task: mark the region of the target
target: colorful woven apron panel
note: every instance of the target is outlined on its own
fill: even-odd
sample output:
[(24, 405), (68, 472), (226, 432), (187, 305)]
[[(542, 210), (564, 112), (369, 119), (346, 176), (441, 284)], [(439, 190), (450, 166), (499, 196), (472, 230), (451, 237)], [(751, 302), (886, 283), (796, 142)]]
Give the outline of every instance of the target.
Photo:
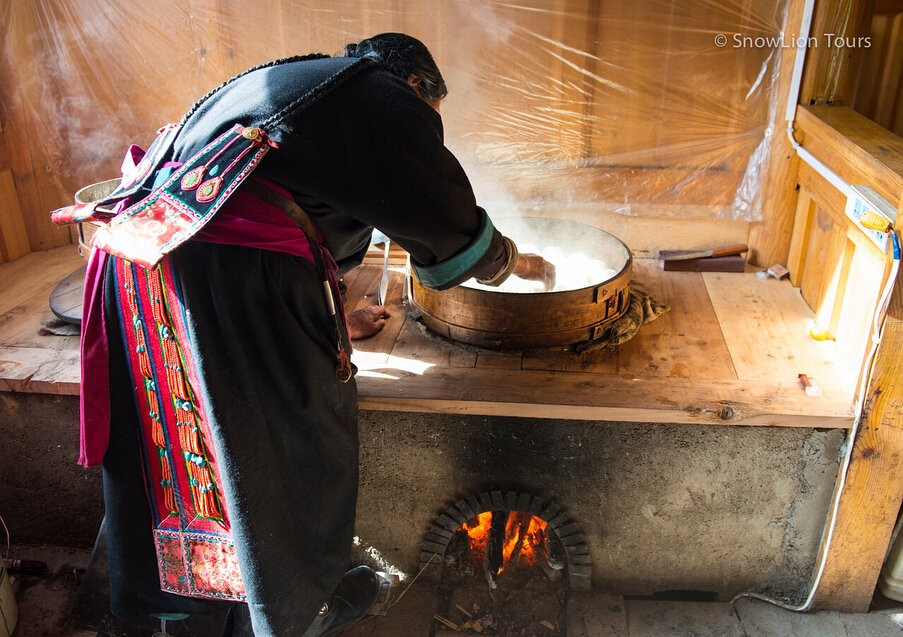
[[(124, 182), (131, 184), (136, 176), (125, 176), (112, 195), (100, 201), (64, 207), (51, 212), (51, 220), (59, 225), (92, 220), (106, 223), (92, 236), (92, 244), (105, 252), (148, 268), (154, 267), (164, 256), (195, 235), (215, 214), (259, 164), (269, 149), (278, 147), (261, 128), (236, 125), (209, 143), (168, 176), (162, 184), (133, 204), (130, 195), (136, 195), (135, 185), (123, 189)], [(131, 204), (113, 217), (100, 209), (101, 204), (111, 204), (125, 200)], [(135, 168), (143, 181), (150, 179), (147, 166), (157, 167), (152, 163), (142, 166), (149, 154)], [(170, 146), (173, 133), (167, 127), (151, 147), (152, 152), (164, 138)], [(160, 152), (153, 152), (158, 164)]]
[(149, 270), (117, 258), (115, 265), (118, 310), (140, 420), (143, 463), (154, 522), (154, 534), (161, 584), (163, 591), (194, 597), (245, 601), (245, 591), (238, 565), (228, 517), (220, 488), (221, 480), (198, 383), (181, 307), (174, 282), (169, 257), (165, 257), (155, 268)]

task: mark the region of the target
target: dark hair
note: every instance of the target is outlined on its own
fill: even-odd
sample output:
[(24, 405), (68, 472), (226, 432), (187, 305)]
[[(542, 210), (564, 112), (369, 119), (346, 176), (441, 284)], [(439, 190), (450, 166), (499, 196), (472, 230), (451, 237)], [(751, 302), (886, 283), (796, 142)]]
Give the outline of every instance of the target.
[(424, 98), (431, 102), (438, 102), (447, 95), (448, 91), (444, 80), (432, 56), (426, 46), (417, 39), (402, 33), (383, 33), (369, 38), (355, 44), (347, 44), (344, 52), (346, 57), (362, 58), (366, 57), (375, 59), (396, 76), (407, 81), (412, 74), (419, 79), (418, 88)]

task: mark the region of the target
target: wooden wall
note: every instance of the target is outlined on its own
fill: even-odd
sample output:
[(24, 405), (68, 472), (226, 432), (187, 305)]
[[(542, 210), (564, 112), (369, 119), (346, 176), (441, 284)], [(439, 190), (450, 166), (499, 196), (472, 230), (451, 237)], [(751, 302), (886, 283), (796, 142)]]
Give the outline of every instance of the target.
[[(746, 225), (757, 213), (744, 178), (758, 173), (749, 160), (768, 127), (769, 88), (775, 79), (768, 49), (715, 47), (715, 34), (775, 35), (782, 29), (787, 0), (744, 0), (734, 3), (672, 3), (665, 0), (521, 0), (509, 3), (463, 0), (346, 0), (297, 3), (291, 0), (163, 0), (109, 3), (98, 0), (0, 0), (0, 115), (8, 152), (0, 161), (9, 171), (20, 209), (3, 207), (4, 235), (26, 233), (29, 250), (42, 250), (70, 242), (69, 232), (49, 225), (47, 211), (70, 202), (77, 187), (117, 175), (119, 162), (127, 143), (148, 144), (159, 125), (178, 119), (196, 98), (233, 74), (270, 59), (314, 51), (337, 53), (345, 43), (380, 31), (401, 30), (421, 38), (431, 47), (452, 89), (443, 111), (447, 142), (469, 171), (479, 198), (500, 207), (559, 215), (567, 207), (581, 208), (585, 217), (615, 215), (614, 225), (623, 224), (625, 215), (671, 220), (715, 220), (714, 238), (745, 241)], [(698, 224), (688, 236), (703, 244), (707, 237)], [(727, 238), (717, 227), (725, 222), (734, 223)], [(671, 244), (654, 247), (698, 247)]]
[[(838, 348), (852, 375), (858, 375), (868, 347), (873, 314), (890, 265), (889, 258), (845, 215), (846, 197), (807, 164), (801, 162), (798, 175), (799, 195), (788, 265), (791, 271), (791, 280), (815, 312), (815, 325), (828, 331), (838, 344)], [(903, 139), (882, 135), (882, 128), (847, 107), (808, 107), (800, 110), (798, 115), (799, 135), (805, 147), (818, 156), (831, 156), (831, 168), (851, 184), (868, 184), (898, 207), (903, 189)]]
[(0, 263), (11, 261), (30, 252), (30, 245), (14, 177), (12, 170), (9, 150), (3, 124), (2, 112), (0, 112)]
[(903, 135), (903, 0), (880, 0), (875, 6), (869, 31), (870, 46), (865, 55), (862, 71), (859, 77), (852, 107), (870, 119), (899, 135)]

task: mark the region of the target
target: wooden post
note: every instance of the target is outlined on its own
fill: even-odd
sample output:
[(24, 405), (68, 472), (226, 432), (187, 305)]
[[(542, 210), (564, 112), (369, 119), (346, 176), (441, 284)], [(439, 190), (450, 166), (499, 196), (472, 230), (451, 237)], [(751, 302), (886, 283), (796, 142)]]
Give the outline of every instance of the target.
[[(796, 49), (789, 47), (781, 50), (781, 68), (776, 95), (778, 106), (769, 150), (770, 158), (761, 182), (762, 202), (762, 221), (751, 223), (748, 244), (750, 248), (748, 260), (753, 266), (767, 267), (776, 264), (786, 264), (790, 245), (797, 204), (796, 177), (798, 170), (799, 160), (792, 148), (786, 135), (783, 108), (789, 99)], [(802, 17), (805, 0), (791, 0), (784, 31), (791, 33), (799, 27)]]
[(903, 278), (898, 277), (891, 298), (882, 340), (879, 347), (865, 398), (860, 430), (854, 443), (853, 453), (845, 487), (840, 502), (836, 525), (821, 583), (813, 601), (813, 610), (829, 609), (857, 612), (865, 612), (869, 607), (903, 498), (903, 376), (899, 373), (903, 366)]

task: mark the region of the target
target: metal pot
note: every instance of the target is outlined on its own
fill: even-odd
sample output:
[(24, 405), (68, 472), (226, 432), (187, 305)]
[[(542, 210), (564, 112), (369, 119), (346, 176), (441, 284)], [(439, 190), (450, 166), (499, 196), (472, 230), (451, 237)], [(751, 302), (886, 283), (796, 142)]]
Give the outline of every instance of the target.
[(568, 252), (604, 258), (617, 275), (581, 288), (535, 293), (512, 293), (462, 286), (441, 292), (424, 286), (412, 275), (409, 294), (412, 304), (420, 313), (426, 325), (439, 335), (477, 346), (496, 349), (527, 349), (571, 344), (598, 338), (606, 327), (624, 314), (629, 304), (629, 287), (632, 259), (629, 249), (613, 235), (599, 229), (570, 221), (542, 218), (526, 218), (515, 220), (498, 219), (497, 227), (520, 246), (531, 244), (566, 246)]
[[(121, 179), (110, 179), (83, 187), (74, 194), (75, 204), (83, 204), (101, 200), (110, 195), (120, 183)], [(94, 233), (102, 224), (92, 221), (77, 223), (78, 235), (78, 247), (79, 253), (83, 258), (87, 259), (91, 251), (91, 239)]]

